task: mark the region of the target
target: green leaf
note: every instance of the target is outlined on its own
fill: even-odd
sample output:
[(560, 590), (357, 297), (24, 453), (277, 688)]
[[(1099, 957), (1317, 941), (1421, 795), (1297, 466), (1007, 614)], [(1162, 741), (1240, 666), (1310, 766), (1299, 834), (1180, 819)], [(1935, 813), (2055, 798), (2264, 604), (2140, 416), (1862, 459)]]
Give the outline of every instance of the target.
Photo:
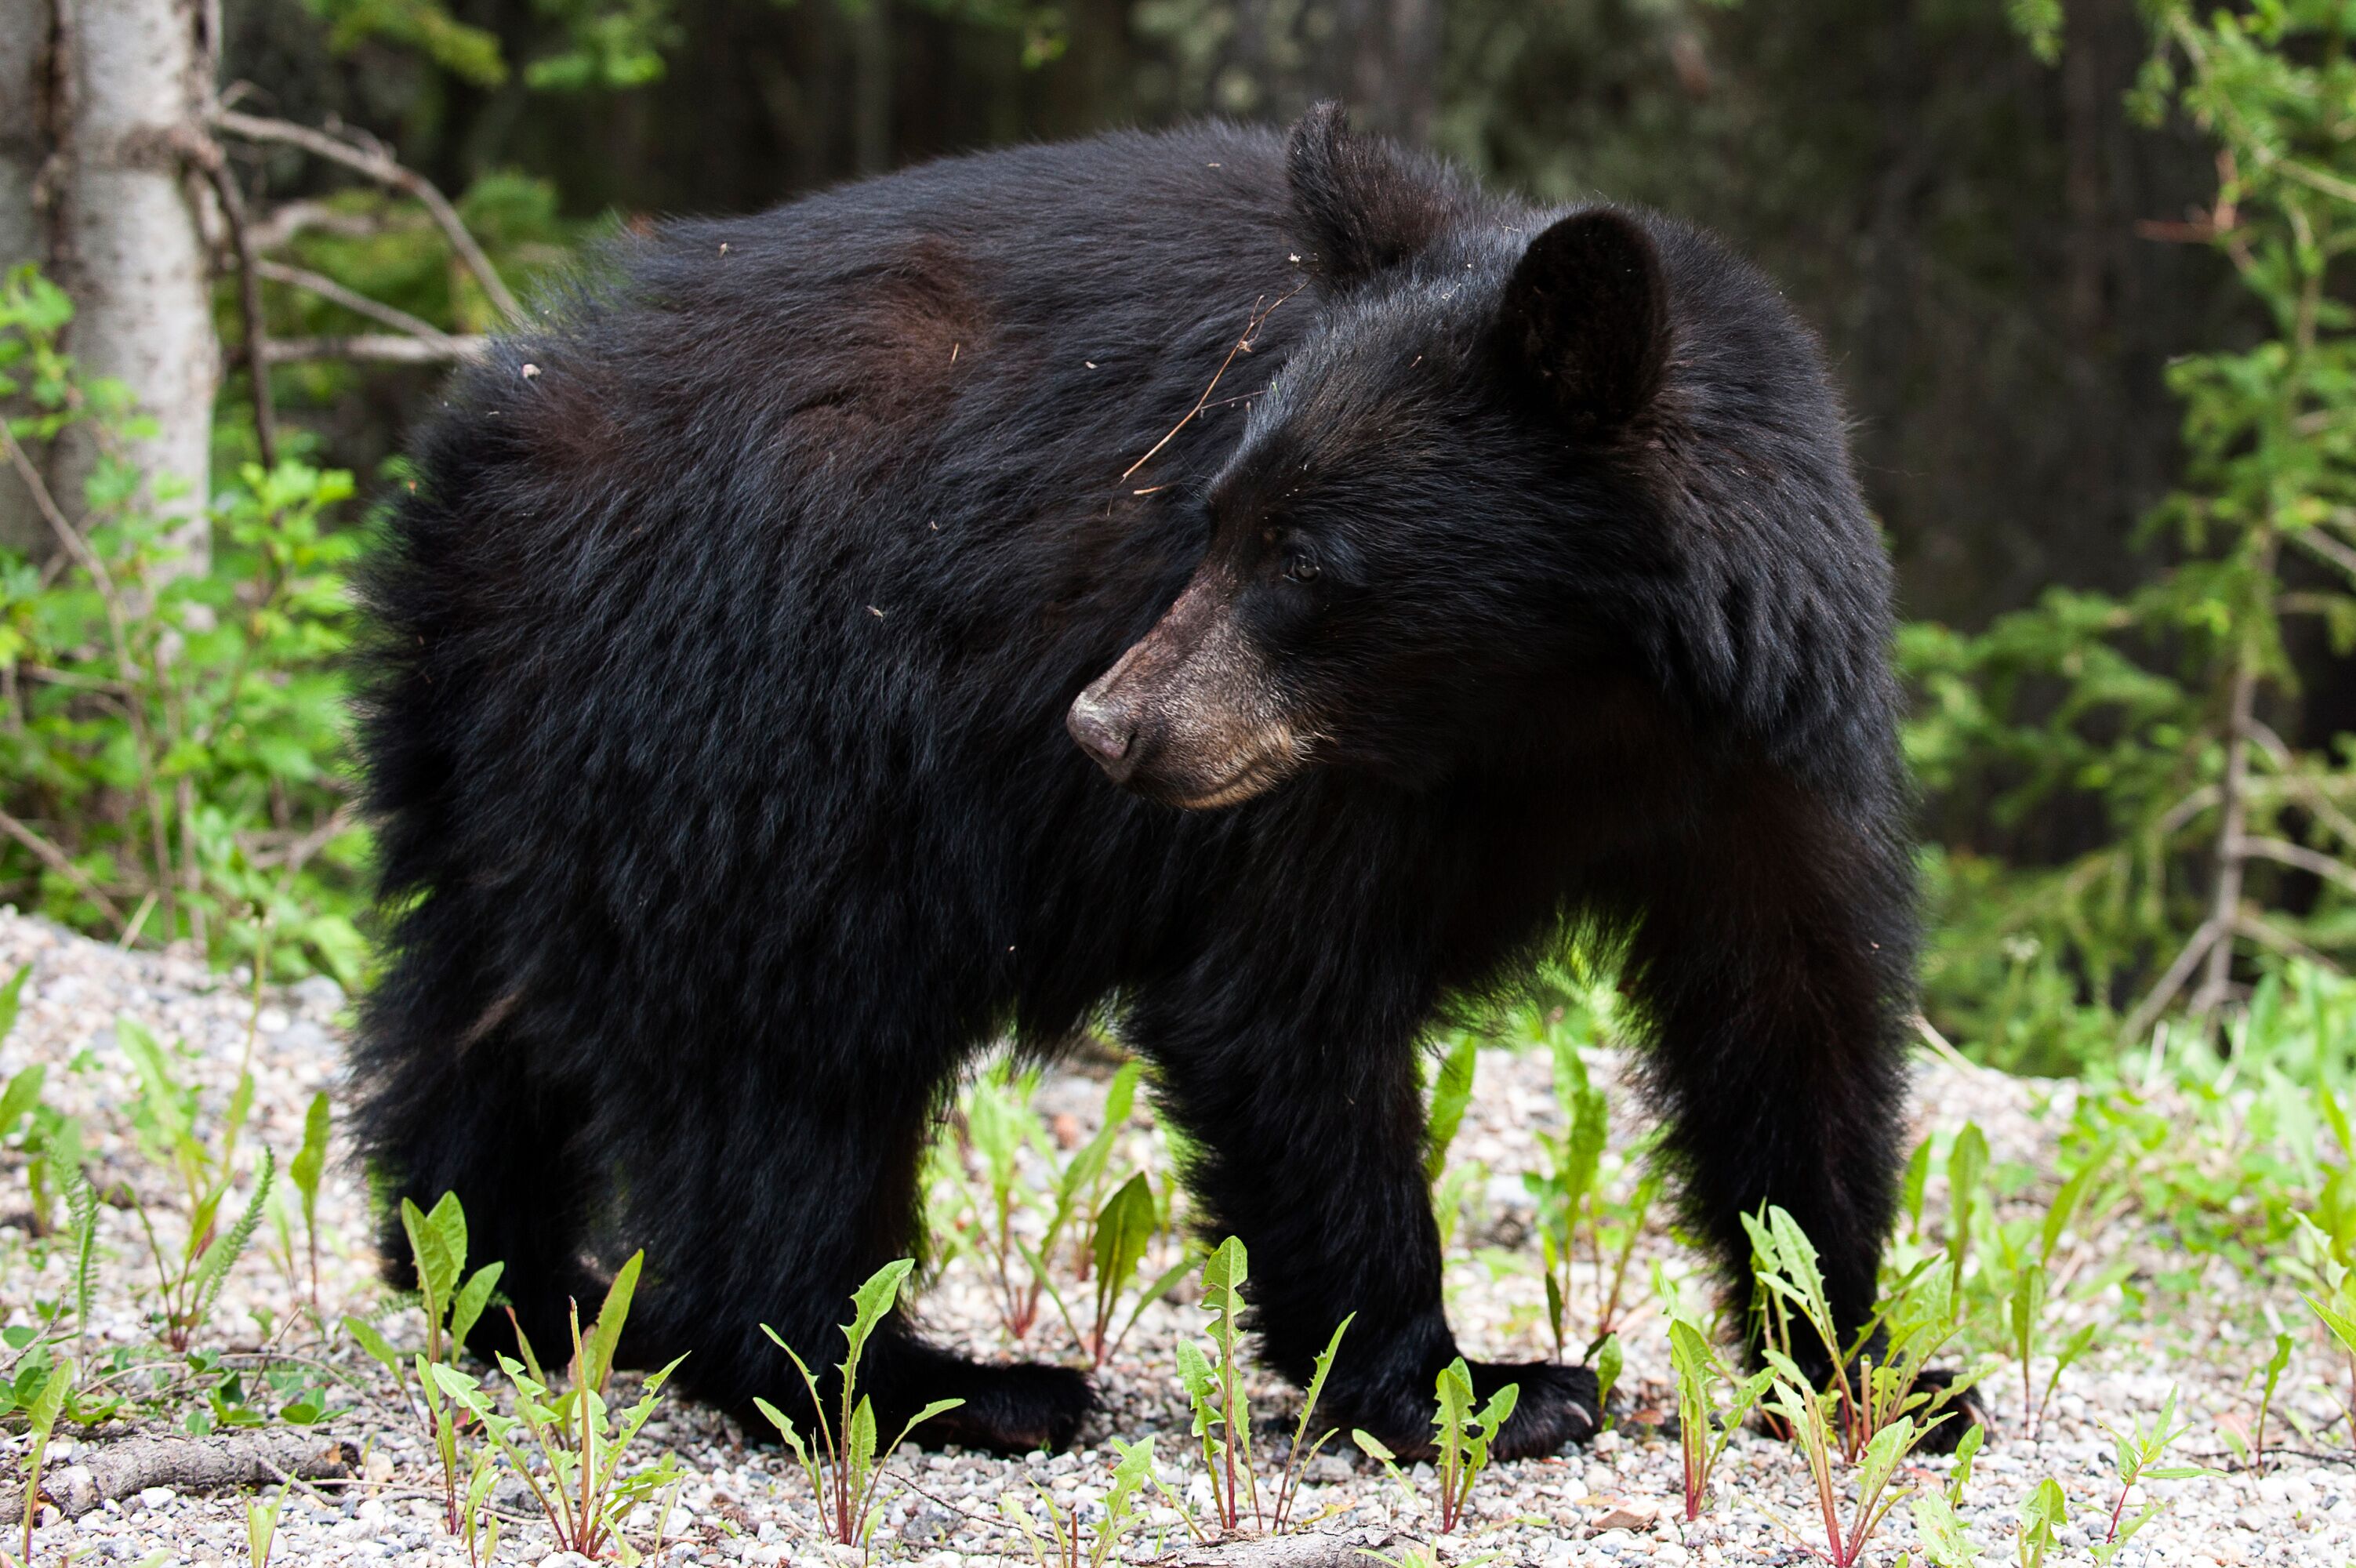
[(848, 1345), (848, 1359), (844, 1367), (846, 1376), (854, 1370), (864, 1346), (878, 1323), (893, 1309), (902, 1283), (914, 1268), (913, 1259), (902, 1259), (884, 1265), (853, 1293), (854, 1320), (842, 1327)]
[(1624, 1357), (1619, 1336), (1615, 1333), (1606, 1336), (1597, 1353), (1596, 1369), (1599, 1387), (1598, 1410), (1608, 1410), (1610, 1398), (1624, 1363)]
[[(289, 1165), (289, 1176), (301, 1197), (303, 1214), (306, 1224), (315, 1223), (317, 1195), (327, 1155), (331, 1115), (330, 1097), (323, 1090), (315, 1094), (305, 1113), (304, 1136), (299, 1150)], [(0, 1119), (0, 1126), (5, 1126), (5, 1119)]]
[[(603, 1391), (611, 1374), (613, 1359), (629, 1315), (643, 1262), (643, 1250), (633, 1253), (617, 1271), (607, 1290), (596, 1319), (583, 1340), (584, 1380), (589, 1389)], [(487, 1300), (491, 1284), (485, 1283), (481, 1299)]]
[(503, 1271), (503, 1262), (493, 1262), (477, 1270), (458, 1293), (451, 1307), (450, 1326), (453, 1349), (466, 1345), (472, 1329), (488, 1303)]
[(343, 1327), (369, 1357), (389, 1369), (399, 1373), (401, 1358), (383, 1336), (373, 1325), (355, 1316), (348, 1315), (341, 1319)]
[(31, 1112), (39, 1100), (45, 1081), (46, 1066), (37, 1063), (20, 1070), (10, 1078), (5, 1090), (0, 1091), (0, 1136), (4, 1136), (14, 1130), (17, 1122)]
[[(0, 985), (0, 1039), (4, 1039), (12, 1031), (18, 1017), (22, 993), (31, 971), (31, 965), (27, 963), (19, 966), (5, 985)], [(0, 1131), (9, 1124), (5, 1115), (0, 1115)]]

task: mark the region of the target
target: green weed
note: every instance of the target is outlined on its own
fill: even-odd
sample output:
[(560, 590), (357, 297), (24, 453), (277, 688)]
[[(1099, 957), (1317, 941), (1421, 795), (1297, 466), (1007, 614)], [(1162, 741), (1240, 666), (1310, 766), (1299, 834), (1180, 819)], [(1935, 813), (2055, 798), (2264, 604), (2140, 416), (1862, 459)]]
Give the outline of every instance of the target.
[(1210, 1253), (1201, 1271), (1202, 1305), (1209, 1315), (1210, 1355), (1192, 1341), (1181, 1341), (1176, 1351), (1179, 1378), (1189, 1398), (1193, 1417), (1192, 1428), (1213, 1481), (1219, 1524), (1229, 1532), (1238, 1528), (1246, 1509), (1259, 1521), (1260, 1507), (1253, 1463), (1251, 1424), (1242, 1385), (1243, 1284), (1248, 1277), (1248, 1259), (1240, 1239), (1230, 1236)]
[(1153, 1466), (1152, 1439), (1151, 1435), (1131, 1444), (1116, 1438), (1108, 1440), (1119, 1456), (1098, 1518), (1090, 1530), (1083, 1521), (1076, 1505), (1059, 1517), (1052, 1498), (1033, 1483), (1044, 1519), (1044, 1528), (1026, 1506), (1009, 1492), (1000, 1498), (1001, 1511), (1016, 1526), (1041, 1568), (1106, 1568), (1117, 1559), (1122, 1541), (1141, 1520), (1140, 1500), (1147, 1487), (1160, 1486)]
[[(1772, 1382), (1772, 1369), (1740, 1378), (1727, 1364), (1708, 1334), (1683, 1316), (1672, 1316), (1669, 1322), (1671, 1355), (1676, 1391), (1682, 1457), (1685, 1517), (1690, 1522), (1699, 1518), (1708, 1495), (1709, 1478), (1728, 1444)], [(1729, 1401), (1721, 1409), (1718, 1390), (1728, 1390)]]
[[(513, 1391), (513, 1413), (501, 1413), (478, 1381), (457, 1369), (419, 1358), (420, 1379), (431, 1379), (454, 1409), (465, 1412), (535, 1496), (560, 1548), (594, 1560), (612, 1549), (626, 1566), (640, 1557), (621, 1529), (629, 1511), (642, 1503), (656, 1504), (663, 1516), (682, 1474), (672, 1455), (639, 1470), (624, 1471), (629, 1449), (659, 1402), (660, 1392), (680, 1360), (647, 1376), (637, 1402), (616, 1412), (606, 1399), (615, 1352), (626, 1323), (644, 1257), (637, 1252), (617, 1271), (594, 1322), (584, 1332), (575, 1305), (570, 1316), (569, 1384), (559, 1391), (540, 1366), (529, 1341), (519, 1339), (523, 1359), (501, 1356), (498, 1363)], [(465, 1515), (454, 1514), (453, 1530), (475, 1543), (474, 1516), (487, 1496), (489, 1485), (479, 1464), (467, 1479)], [(519, 1429), (530, 1446), (516, 1438)]]
[(815, 1431), (809, 1442), (784, 1412), (757, 1397), (755, 1402), (799, 1463), (819, 1507), (822, 1525), (829, 1538), (841, 1544), (865, 1547), (882, 1510), (880, 1494), (884, 1465), (917, 1424), (962, 1404), (962, 1400), (934, 1401), (922, 1408), (888, 1444), (878, 1446), (878, 1431), (871, 1402), (857, 1391), (857, 1371), (862, 1354), (877, 1324), (891, 1311), (902, 1284), (914, 1267), (912, 1261), (900, 1259), (877, 1271), (852, 1294), (853, 1317), (841, 1327), (847, 1344), (846, 1359), (836, 1367), (841, 1381), (839, 1408), (830, 1421), (816, 1378), (794, 1349), (765, 1324), (764, 1330), (792, 1361), (808, 1391)]
[(1439, 1529), (1443, 1532), (1454, 1530), (1465, 1518), (1472, 1490), (1488, 1466), (1491, 1446), (1499, 1430), (1517, 1405), (1518, 1384), (1505, 1384), (1476, 1409), (1475, 1393), (1467, 1364), (1461, 1356), (1441, 1370), (1437, 1380), (1438, 1403), (1434, 1417)]

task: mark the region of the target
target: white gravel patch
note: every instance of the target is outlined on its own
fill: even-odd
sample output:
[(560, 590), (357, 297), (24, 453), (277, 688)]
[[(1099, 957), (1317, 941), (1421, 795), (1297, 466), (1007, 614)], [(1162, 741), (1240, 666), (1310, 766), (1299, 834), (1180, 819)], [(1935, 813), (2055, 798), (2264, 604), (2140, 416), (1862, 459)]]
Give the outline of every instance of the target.
[[(2346, 1424), (2333, 1428), (2338, 1375), (2288, 1283), (2205, 1281), (2200, 1321), (2121, 1322), (2066, 1376), (2035, 1441), (2021, 1431), (2018, 1368), (1998, 1367), (1987, 1382), (1998, 1422), (1962, 1509), (1984, 1563), (2011, 1563), (2018, 1508), (2042, 1477), (2061, 1481), (2072, 1509), (2054, 1563), (2087, 1563), (2119, 1494), (2104, 1423), (2148, 1420), (2173, 1387), (2192, 1426), (2174, 1462), (2229, 1463), (2218, 1423), (2248, 1422), (2267, 1338), (2252, 1328), (2270, 1308), (2300, 1340), (2282, 1396), (2335, 1453), (2276, 1455), (2271, 1470), (2156, 1485), (2168, 1507), (2119, 1561), (2126, 1564), (2343, 1563), (2356, 1558), (2356, 1476), (2345, 1462)], [(1659, 1214), (1632, 1271), (1622, 1426), (1582, 1452), (1496, 1466), (1481, 1484), (1463, 1530), (1433, 1538), (1427, 1473), (1408, 1499), (1379, 1475), (1330, 1453), (1312, 1466), (1300, 1509), (1322, 1533), (1430, 1541), (1441, 1561), (1568, 1565), (1805, 1563), (1809, 1553), (1785, 1527), (1812, 1530), (1815, 1508), (1798, 1454), (1757, 1432), (1737, 1434), (1702, 1520), (1683, 1521), (1678, 1447), (1657, 1425), (1676, 1406), (1649, 1268), (1699, 1287), (1693, 1257), (1670, 1240)], [(170, 1176), (139, 1154), (127, 1121), (136, 1081), (114, 1036), (117, 1017), (133, 1015), (172, 1047), (209, 1125), (224, 1110), (251, 1033), (257, 1094), (247, 1142), (292, 1156), (312, 1094), (339, 1091), (345, 998), (325, 980), (266, 993), (257, 1015), (250, 993), (186, 954), (130, 954), (0, 911), (0, 966), (33, 965), (17, 1027), (0, 1047), (0, 1075), (48, 1063), (48, 1101), (80, 1120), (101, 1187), (134, 1186), (168, 1246), (177, 1239)], [(198, 1348), (326, 1384), (337, 1409), (321, 1429), (364, 1449), (363, 1478), (287, 1496), (273, 1562), (465, 1563), (466, 1547), (442, 1530), (439, 1476), (415, 1419), (372, 1361), (316, 1325), (383, 1311), (359, 1172), (341, 1158), (330, 1165), (320, 1200), (319, 1319), (308, 1316), (310, 1278), (268, 1228), (234, 1271)], [(1105, 1438), (1155, 1434), (1162, 1475), (1199, 1501), (1207, 1495), (1173, 1369), (1173, 1342), (1198, 1330), (1199, 1312), (1175, 1301), (1152, 1309), (1099, 1379), (1104, 1406), (1076, 1453), (1006, 1462), (958, 1452), (909, 1451), (897, 1466), (921, 1490), (899, 1488), (876, 1539), (878, 1557), (934, 1564), (1032, 1560), (1027, 1546), (997, 1520), (1002, 1495), (1086, 1508), (1102, 1496), (1113, 1456)], [(1454, 1152), (1489, 1168), (1456, 1232), (1447, 1286), (1451, 1315), (1469, 1353), (1505, 1359), (1540, 1357), (1550, 1348), (1522, 1172), (1536, 1165), (1535, 1129), (1558, 1123), (1544, 1056), (1483, 1052), (1474, 1101)], [(760, 1563), (841, 1560), (816, 1543), (809, 1493), (788, 1460), (700, 1408), (671, 1404), (640, 1440), (648, 1458), (672, 1450), (691, 1474), (670, 1522), (664, 1563)], [(246, 1497), (184, 1497), (161, 1487), (70, 1521), (48, 1509), (33, 1538), (37, 1563), (244, 1563)], [(1982, 1125), (1998, 1163), (2046, 1161), (2072, 1090), (1926, 1062), (1917, 1090), (1927, 1126)], [(84, 1360), (154, 1345), (155, 1273), (135, 1212), (112, 1206), (102, 1213), (100, 1285)], [(1051, 1307), (1020, 1347), (1006, 1343), (982, 1276), (963, 1258), (946, 1266), (919, 1305), (932, 1330), (982, 1355), (1072, 1356), (1075, 1347)], [(23, 1325), (66, 1283), (60, 1251), (31, 1239), (19, 1151), (0, 1154), (0, 1318)], [(1065, 1071), (1040, 1096), (1059, 1142), (1086, 1137), (1101, 1110), (1101, 1081)], [(511, 1479), (493, 1499), (507, 1510), (500, 1562), (566, 1564)], [(1121, 1551), (1132, 1562), (1185, 1544), (1178, 1515), (1158, 1503)], [(1296, 1409), (1290, 1391), (1263, 1379), (1253, 1389), (1269, 1454)], [(1902, 1504), (1865, 1560), (1890, 1565), (1914, 1544)], [(1112, 1168), (1147, 1162), (1158, 1139), (1141, 1105)], [(52, 1464), (131, 1430), (122, 1423), (91, 1433), (62, 1429)], [(1615, 1145), (1641, 1129), (1632, 1095), (1615, 1090)], [(398, 1346), (422, 1339), (414, 1313), (380, 1318)], [(1903, 1480), (1942, 1485), (1952, 1462), (1924, 1459)]]

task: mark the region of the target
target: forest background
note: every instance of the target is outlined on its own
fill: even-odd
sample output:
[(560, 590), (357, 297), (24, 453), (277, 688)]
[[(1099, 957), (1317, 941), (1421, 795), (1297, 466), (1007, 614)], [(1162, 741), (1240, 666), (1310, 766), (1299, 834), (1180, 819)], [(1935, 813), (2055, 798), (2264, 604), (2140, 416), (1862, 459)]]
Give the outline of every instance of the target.
[(1769, 270), (1824, 336), (1852, 410), (1863, 480), (1899, 567), (1933, 926), (1923, 1026), (2008, 1068), (2069, 1072), (2176, 1020), (2206, 1026), (2281, 968), (2337, 972), (2356, 954), (2356, 362), (2348, 355), (2344, 252), (2356, 242), (2356, 82), (2344, 0), (2261, 0), (2215, 12), (2162, 0), (0, 0), (0, 361), (10, 415), (0, 513), (0, 897), (127, 943), (193, 940), (215, 957), (365, 980), (367, 832), (353, 810), (346, 694), (354, 628), (345, 574), (445, 370), (607, 233), (677, 213), (754, 210), (829, 184), (963, 150), (1211, 113), (1282, 122), (1319, 97), (1538, 199), (1641, 201), (1715, 228)]

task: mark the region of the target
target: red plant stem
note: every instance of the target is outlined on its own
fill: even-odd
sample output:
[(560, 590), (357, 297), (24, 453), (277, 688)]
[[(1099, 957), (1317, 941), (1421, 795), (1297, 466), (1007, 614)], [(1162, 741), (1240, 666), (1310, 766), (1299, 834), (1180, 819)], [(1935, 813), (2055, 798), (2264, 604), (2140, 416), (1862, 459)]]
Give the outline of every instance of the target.
[(2133, 1484), (2131, 1480), (2123, 1484), (2118, 1498), (2112, 1511), (2109, 1529), (2105, 1540), (2106, 1544), (2115, 1541), (2126, 1505)]

